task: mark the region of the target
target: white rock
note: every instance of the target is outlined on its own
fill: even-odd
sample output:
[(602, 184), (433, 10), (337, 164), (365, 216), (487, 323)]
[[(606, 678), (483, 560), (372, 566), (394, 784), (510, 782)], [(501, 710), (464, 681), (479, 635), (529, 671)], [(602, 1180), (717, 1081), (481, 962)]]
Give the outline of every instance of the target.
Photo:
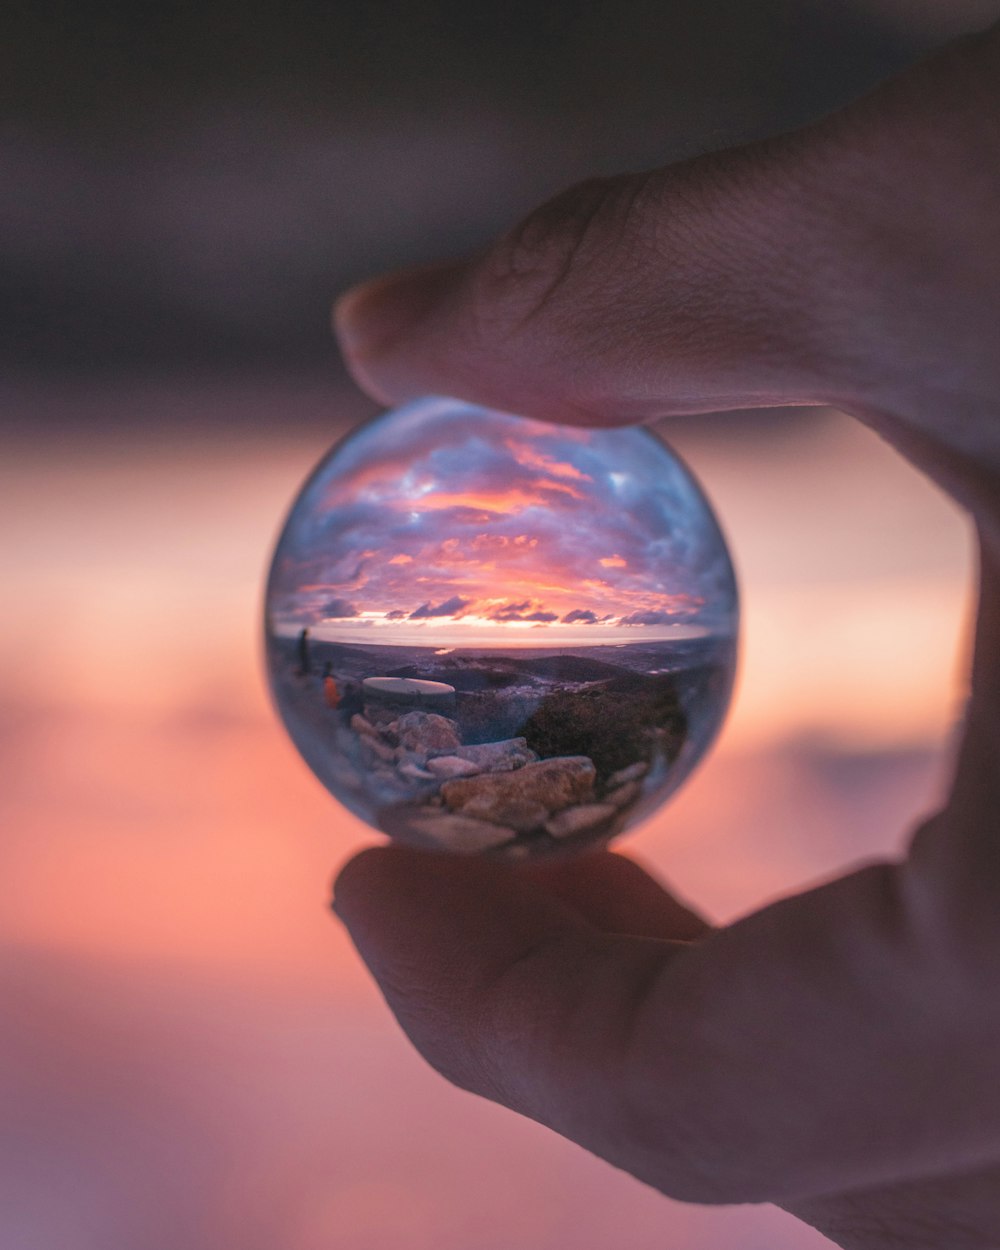
[(404, 714), (389, 726), (398, 736), (401, 745), (413, 751), (440, 754), (450, 754), (461, 744), (455, 721), (437, 714), (414, 710)]
[(561, 838), (583, 833), (607, 820), (617, 812), (616, 808), (608, 803), (581, 805), (565, 809), (547, 821), (545, 827), (552, 837)]
[(537, 754), (527, 746), (526, 740), (523, 737), (461, 747), (456, 750), (457, 755), (478, 765), (479, 771), (492, 772), (512, 771), (538, 759)]
[(366, 692), (378, 695), (411, 698), (437, 698), (455, 695), (455, 688), (449, 684), (425, 679), (373, 676), (363, 679), (363, 688)]
[(355, 714), (351, 717), (350, 726), (354, 731), (360, 735), (365, 735), (371, 737), (377, 737), (378, 733), (377, 729), (367, 718), (360, 714)]
[(478, 765), (466, 759), (453, 755), (446, 755), (427, 759), (426, 768), (434, 775), (440, 778), (452, 778), (472, 776), (477, 774), (481, 771)]

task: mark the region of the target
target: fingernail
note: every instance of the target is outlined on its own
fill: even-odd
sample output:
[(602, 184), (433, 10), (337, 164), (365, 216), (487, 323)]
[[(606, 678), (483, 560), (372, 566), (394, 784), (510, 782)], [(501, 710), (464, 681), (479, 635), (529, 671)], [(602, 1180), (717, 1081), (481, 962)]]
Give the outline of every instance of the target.
[(350, 289), (336, 301), (334, 308), (334, 328), (344, 354), (355, 358), (369, 357), (377, 354), (393, 343), (404, 338), (441, 300), (451, 285), (456, 265), (436, 265), (402, 273), (387, 275), (364, 283)]

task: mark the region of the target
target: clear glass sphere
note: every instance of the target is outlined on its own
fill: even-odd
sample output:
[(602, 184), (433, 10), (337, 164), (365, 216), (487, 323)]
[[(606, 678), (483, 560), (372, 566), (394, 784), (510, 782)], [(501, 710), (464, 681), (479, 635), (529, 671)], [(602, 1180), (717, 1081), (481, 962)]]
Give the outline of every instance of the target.
[(349, 435), (324, 458), (295, 500), (277, 545), (266, 594), (266, 655), (272, 693), (288, 731), (315, 774), (347, 808), (395, 840), (430, 849), (520, 857), (547, 855), (598, 846), (639, 822), (676, 790), (707, 749), (723, 718), (732, 687), (738, 622), (737, 590), (726, 545), (707, 501), (688, 470), (656, 436), (641, 427), (604, 430), (550, 425), (448, 399), (430, 398), (378, 417)]

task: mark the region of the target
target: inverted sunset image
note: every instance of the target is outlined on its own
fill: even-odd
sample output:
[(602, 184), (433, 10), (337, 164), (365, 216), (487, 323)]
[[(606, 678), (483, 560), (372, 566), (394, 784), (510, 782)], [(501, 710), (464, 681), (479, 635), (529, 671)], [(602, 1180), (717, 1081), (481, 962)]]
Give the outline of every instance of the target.
[(647, 430), (601, 431), (547, 425), (450, 401), (430, 399), (396, 414), (390, 434), (378, 421), (353, 434), (307, 485), (279, 545), (269, 593), (269, 622), (279, 633), (304, 627), (340, 641), (455, 643), (473, 639), (512, 645), (555, 645), (573, 639), (589, 645), (732, 632), (737, 605), (732, 570), (718, 528), (691, 477)]
[(346, 806), (385, 832), (413, 843), (469, 853), (542, 854), (607, 841), (675, 790), (713, 738), (730, 693), (737, 619), (737, 589), (725, 544), (706, 499), (684, 465), (648, 430), (601, 431), (549, 425), (433, 397), (371, 422), (334, 449), (308, 481), (290, 513), (276, 551), (267, 593), (268, 658), (273, 694), (290, 733), (314, 771)]

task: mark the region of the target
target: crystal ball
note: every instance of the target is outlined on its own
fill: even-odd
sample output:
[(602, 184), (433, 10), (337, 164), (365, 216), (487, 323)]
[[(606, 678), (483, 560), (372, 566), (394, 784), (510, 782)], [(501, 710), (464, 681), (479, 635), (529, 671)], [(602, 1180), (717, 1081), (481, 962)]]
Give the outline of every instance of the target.
[(712, 509), (690, 472), (659, 438), (644, 428), (593, 429), (547, 424), (449, 399), (428, 398), (375, 418), (348, 435), (321, 461), (294, 501), (276, 547), (266, 593), (266, 659), (273, 698), (293, 741), (321, 782), (352, 812), (395, 840), (427, 849), (518, 858), (563, 854), (602, 845), (646, 817), (676, 790), (705, 752), (726, 713), (735, 667), (739, 602), (731, 562)]

